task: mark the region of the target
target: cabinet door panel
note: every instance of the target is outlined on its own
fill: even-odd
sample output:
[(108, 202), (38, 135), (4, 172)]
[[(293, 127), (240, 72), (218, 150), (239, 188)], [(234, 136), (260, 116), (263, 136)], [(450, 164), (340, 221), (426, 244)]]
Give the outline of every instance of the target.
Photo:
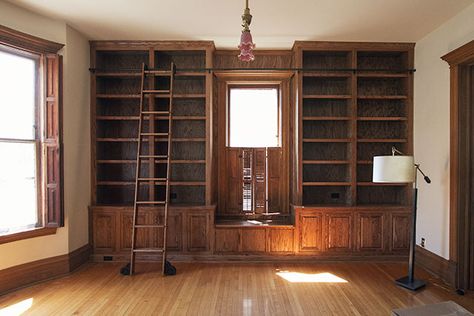
[(188, 213), (187, 227), (188, 239), (187, 250), (191, 252), (198, 251), (209, 251), (209, 236), (208, 238), (209, 230), (209, 217), (207, 213)]
[(239, 251), (240, 237), (239, 228), (217, 228), (215, 234), (215, 250), (217, 253), (224, 252), (230, 252), (235, 253)]
[[(167, 249), (171, 251), (182, 251), (182, 213), (169, 213), (168, 218), (167, 243)], [(153, 234), (155, 242), (154, 243), (155, 247), (162, 247), (163, 243), (163, 229), (155, 229)], [(163, 224), (164, 220), (163, 211), (158, 214), (153, 214), (154, 221), (155, 222), (151, 224)]]
[(323, 219), (322, 214), (300, 214), (299, 222), (300, 226), (299, 241), (300, 247), (300, 251), (321, 251), (323, 247), (322, 238), (322, 229)]
[[(121, 213), (120, 218), (120, 251), (127, 251), (131, 249), (132, 237), (133, 215), (130, 211), (126, 213)], [(150, 228), (143, 228), (137, 230), (136, 244), (136, 248), (152, 247), (151, 230)], [(146, 216), (143, 211), (138, 217), (138, 224), (148, 224)]]
[(327, 241), (327, 249), (331, 251), (352, 251), (352, 215), (348, 213), (346, 214), (326, 214), (327, 224), (327, 230), (328, 234)]
[(249, 228), (242, 228), (241, 235), (242, 235), (241, 242), (242, 242), (241, 247), (242, 252), (265, 252), (266, 248), (266, 232), (264, 228), (259, 228), (255, 229)]
[(364, 251), (383, 251), (384, 245), (384, 218), (383, 214), (359, 214), (357, 223), (359, 236), (358, 237), (358, 249)]
[(410, 218), (410, 214), (405, 214), (402, 213), (398, 214), (392, 214), (392, 234), (391, 251), (404, 251), (409, 249), (410, 233), (410, 226), (411, 222)]
[(270, 252), (287, 252), (289, 253), (294, 251), (294, 229), (278, 228), (270, 228), (269, 232), (270, 246)]
[(115, 251), (116, 231), (116, 214), (106, 213), (97, 212), (93, 214), (93, 236), (94, 252), (99, 253), (111, 252)]

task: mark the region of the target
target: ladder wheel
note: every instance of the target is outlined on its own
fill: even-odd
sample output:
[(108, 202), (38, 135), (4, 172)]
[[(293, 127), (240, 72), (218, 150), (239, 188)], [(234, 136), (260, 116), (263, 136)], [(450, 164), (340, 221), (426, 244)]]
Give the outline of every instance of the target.
[(164, 273), (166, 275), (176, 275), (176, 269), (170, 262), (166, 260), (165, 262)]
[(120, 273), (123, 275), (130, 275), (130, 263), (127, 263), (125, 266), (120, 269)]

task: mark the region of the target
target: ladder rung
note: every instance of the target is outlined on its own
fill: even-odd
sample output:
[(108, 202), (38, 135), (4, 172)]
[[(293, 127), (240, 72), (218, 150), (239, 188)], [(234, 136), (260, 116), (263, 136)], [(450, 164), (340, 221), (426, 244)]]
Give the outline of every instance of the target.
[(143, 224), (139, 224), (141, 225), (135, 225), (135, 228), (164, 228), (164, 225), (154, 224), (156, 225)]
[(138, 178), (138, 181), (165, 181), (168, 179), (164, 178)]
[(143, 90), (143, 93), (146, 94), (166, 94), (170, 93), (170, 90)]
[(141, 133), (141, 136), (167, 136), (170, 134), (166, 133)]
[(139, 158), (145, 158), (143, 159), (154, 158), (162, 158), (166, 159), (169, 157), (166, 155), (140, 155)]
[(137, 201), (134, 203), (141, 205), (163, 205), (167, 202), (163, 201)]
[(140, 248), (138, 249), (133, 249), (133, 252), (142, 253), (151, 253), (155, 252), (160, 253), (164, 252), (163, 248)]

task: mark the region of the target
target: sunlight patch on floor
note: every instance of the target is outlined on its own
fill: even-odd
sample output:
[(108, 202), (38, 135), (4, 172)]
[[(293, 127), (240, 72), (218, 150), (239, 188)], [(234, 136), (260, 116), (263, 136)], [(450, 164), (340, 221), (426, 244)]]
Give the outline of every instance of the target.
[(0, 309), (0, 316), (7, 316), (20, 315), (25, 312), (32, 307), (33, 302), (33, 298), (29, 298), (19, 302), (6, 307)]
[(348, 281), (337, 276), (331, 273), (326, 272), (324, 273), (316, 273), (314, 274), (297, 272), (283, 271), (275, 273), (280, 277), (292, 283), (348, 283)]

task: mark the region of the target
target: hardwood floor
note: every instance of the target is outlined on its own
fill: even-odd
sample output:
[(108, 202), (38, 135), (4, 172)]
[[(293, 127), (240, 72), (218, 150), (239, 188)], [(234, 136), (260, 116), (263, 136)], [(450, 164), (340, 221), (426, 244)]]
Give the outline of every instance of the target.
[(341, 263), (312, 263), (175, 263), (179, 273), (175, 276), (162, 277), (159, 271), (160, 264), (138, 263), (138, 274), (132, 277), (119, 275), (120, 264), (88, 263), (69, 276), (53, 280), (13, 292), (0, 297), (0, 315), (15, 315), (14, 310), (25, 311), (25, 315), (171, 315), (382, 315), (390, 315), (391, 309), (453, 300), (469, 310), (474, 312), (474, 295), (458, 296), (438, 280), (431, 277), (424, 271), (417, 271), (417, 276), (430, 282), (425, 289), (417, 292), (411, 292), (394, 285), (393, 280), (405, 274), (406, 263), (363, 263), (359, 262)]

